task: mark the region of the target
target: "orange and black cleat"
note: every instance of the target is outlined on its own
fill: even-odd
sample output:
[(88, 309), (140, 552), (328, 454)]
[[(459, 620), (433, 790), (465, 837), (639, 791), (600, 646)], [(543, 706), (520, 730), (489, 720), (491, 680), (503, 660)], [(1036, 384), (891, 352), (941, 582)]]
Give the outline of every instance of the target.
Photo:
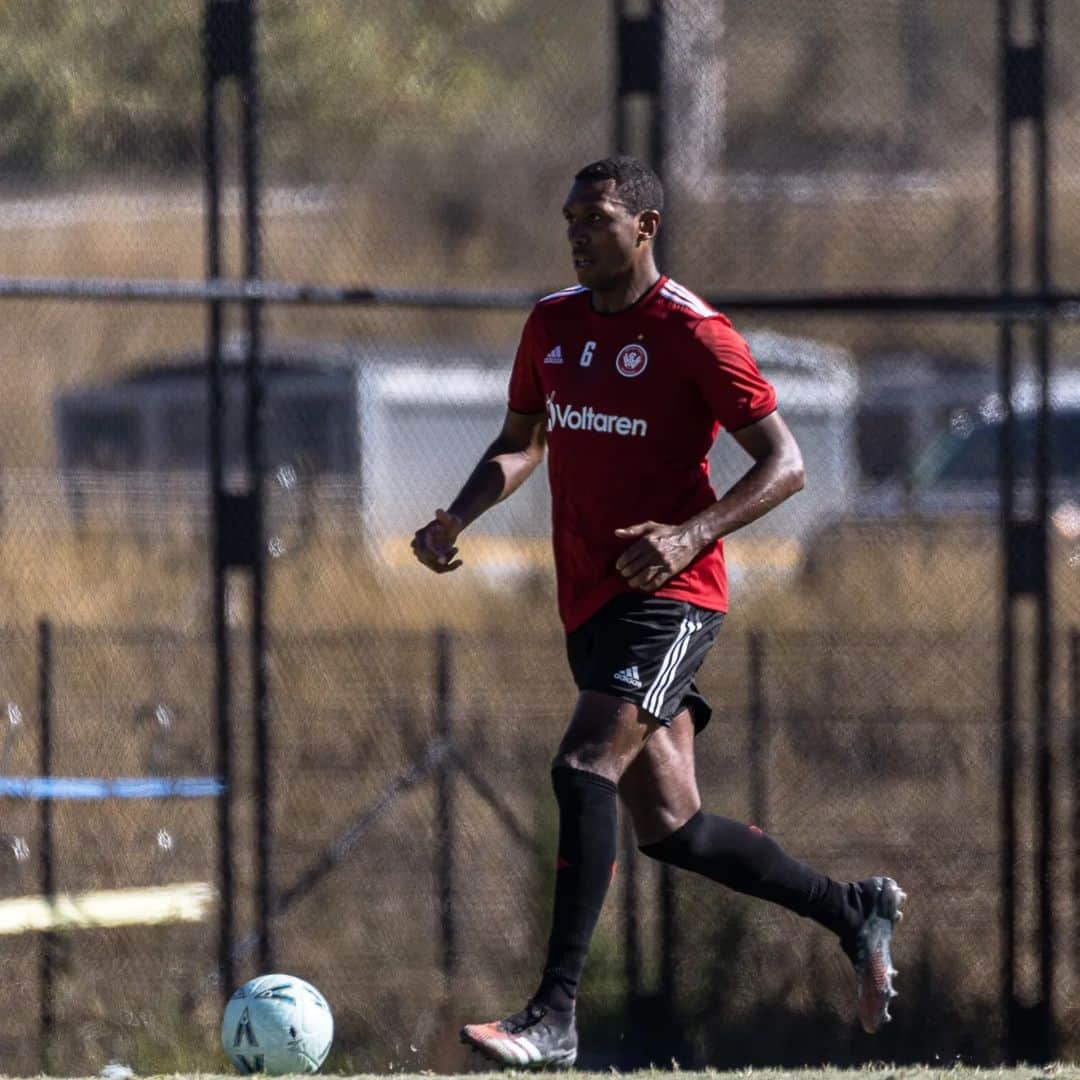
[(576, 1062), (578, 1042), (574, 1015), (557, 1013), (531, 1001), (524, 1009), (500, 1021), (466, 1025), (460, 1032), (460, 1040), (498, 1064), (513, 1068), (540, 1069), (569, 1069)]
[(857, 1014), (863, 1029), (870, 1034), (876, 1033), (890, 1019), (889, 1004), (897, 994), (892, 982), (897, 973), (892, 964), (890, 948), (894, 928), (903, 916), (901, 908), (907, 896), (892, 878), (879, 876), (860, 882), (860, 888), (873, 897), (871, 907), (855, 939), (852, 957), (857, 979)]

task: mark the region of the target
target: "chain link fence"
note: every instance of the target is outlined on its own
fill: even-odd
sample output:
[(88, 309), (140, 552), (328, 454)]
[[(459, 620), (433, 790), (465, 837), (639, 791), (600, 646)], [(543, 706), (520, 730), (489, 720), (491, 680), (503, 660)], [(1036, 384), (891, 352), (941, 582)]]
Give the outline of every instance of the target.
[[(901, 978), (895, 1023), (872, 1043), (852, 1030), (850, 966), (823, 931), (699, 881), (678, 877), (672, 902), (657, 871), (626, 844), (586, 975), (581, 1010), (586, 1065), (853, 1063), (879, 1059), (990, 1062), (1002, 1059), (1000, 625), (1004, 594), (998, 526), (998, 325), (942, 312), (931, 316), (737, 311), (736, 327), (746, 333), (808, 458), (808, 487), (791, 503), (729, 541), (733, 611), (700, 679), (718, 714), (699, 742), (699, 779), (707, 809), (764, 825), (789, 851), (841, 879), (893, 872), (912, 896), (896, 949)], [(504, 301), (487, 304), (263, 304), (272, 928), (275, 965), (315, 982), (334, 1005), (338, 1036), (329, 1066), (357, 1071), (468, 1068), (454, 1033), (463, 1019), (515, 1009), (532, 989), (546, 938), (557, 824), (546, 772), (574, 699), (555, 614), (545, 483), (539, 475), (462, 538), (463, 570), (438, 580), (411, 562), (410, 534), (451, 498), (502, 419), (508, 370), (526, 309)], [(1, 1042), (10, 1072), (90, 1073), (115, 1060), (143, 1072), (218, 1068), (220, 845), (205, 312), (192, 304), (4, 298), (5, 394), (0, 397), (0, 777), (6, 814), (0, 856), (0, 955), (17, 993)], [(999, 286), (999, 9), (937, 0), (676, 0), (663, 6), (661, 121), (667, 194), (665, 271), (703, 295), (738, 299), (796, 293), (991, 292)], [(572, 280), (558, 208), (574, 170), (614, 149), (620, 20), (653, 7), (490, 0), (293, 4), (257, 4), (261, 275), (271, 282), (540, 295)], [(190, 281), (206, 274), (203, 3), (55, 5), (12, 0), (0, 12), (0, 98), (13, 122), (0, 139), (0, 276)], [(1053, 616), (1054, 889), (1062, 928), (1075, 925), (1073, 797), (1080, 564), (1080, 330), (1055, 326), (1050, 552)], [(231, 572), (223, 612), (233, 651), (230, 857), (235, 865), (235, 977), (256, 975), (258, 780), (252, 750), (251, 583)], [(1080, 10), (1050, 3), (1051, 265), (1062, 290), (1080, 282), (1075, 57)], [(1021, 1000), (1039, 996), (1033, 862), (1037, 847), (1038, 705), (1025, 688), (1017, 710)], [(244, 311), (224, 305), (225, 482), (243, 483)], [(1037, 340), (1016, 331), (1019, 498), (1030, 500)], [(1060, 1054), (1076, 1056), (1076, 939), (1062, 929), (1056, 988)], [(222, 190), (223, 277), (243, 275), (245, 192), (231, 179)], [(228, 81), (217, 141), (228, 176), (241, 172), (240, 90)], [(739, 452), (723, 434), (711, 458), (718, 488), (739, 475)], [(628, 142), (648, 140), (648, 101), (625, 99)], [(1035, 258), (1016, 252), (1015, 283), (1036, 283)], [(1022, 611), (1020, 644), (1038, 632)]]

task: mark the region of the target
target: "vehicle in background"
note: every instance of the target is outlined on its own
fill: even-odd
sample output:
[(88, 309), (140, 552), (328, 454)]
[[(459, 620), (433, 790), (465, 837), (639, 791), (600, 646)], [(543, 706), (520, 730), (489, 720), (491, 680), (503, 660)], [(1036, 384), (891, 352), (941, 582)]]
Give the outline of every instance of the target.
[[(949, 519), (996, 521), (1000, 506), (1000, 471), (1005, 411), (1001, 395), (991, 392), (972, 408), (956, 409), (915, 460), (909, 484), (878, 488), (873, 497), (860, 499), (859, 517), (873, 519), (891, 516), (936, 523)], [(1072, 369), (1052, 374), (1049, 386), (1049, 510), (1052, 526), (1068, 542), (1080, 542), (1080, 370)], [(1014, 423), (1014, 510), (1018, 516), (1029, 516), (1034, 509), (1037, 450), (1036, 442), (1040, 385), (1028, 371), (1018, 376), (1012, 396)]]
[(967, 358), (916, 352), (904, 352), (861, 356), (859, 363), (859, 396), (855, 417), (860, 509), (872, 509), (877, 500), (892, 510), (903, 492), (911, 486), (917, 464), (930, 443), (948, 427), (953, 417), (965, 411), (974, 411), (997, 388), (993, 366)]
[[(1000, 453), (1005, 412), (1000, 394), (988, 393), (971, 407), (955, 409), (915, 456), (907, 484), (885, 487), (863, 510), (921, 513), (960, 512), (995, 513), (999, 502)], [(1051, 497), (1058, 500), (1076, 496), (1080, 490), (1080, 371), (1068, 371), (1053, 375), (1049, 386)], [(1014, 456), (1017, 493), (1022, 500), (1028, 497), (1034, 483), (1036, 456), (1036, 432), (1039, 385), (1027, 372), (1017, 379), (1013, 393), (1015, 432)]]
[[(54, 401), (53, 412), (62, 499), (77, 526), (103, 524), (113, 530), (140, 534), (205, 534), (209, 525), (208, 469), (209, 461), (208, 390), (205, 356), (193, 352), (148, 360), (141, 368), (115, 379), (66, 389)], [(311, 499), (336, 492), (347, 500), (349, 485), (335, 482), (356, 476), (360, 450), (355, 418), (355, 365), (348, 350), (337, 346), (307, 346), (267, 350), (264, 360), (264, 451), (269, 509), (273, 526), (298, 519), (310, 520)], [(235, 488), (244, 479), (244, 342), (237, 340), (223, 348), (223, 467), (227, 486)]]
[[(205, 533), (209, 527), (208, 470), (209, 466), (208, 385), (205, 355), (194, 351), (149, 359), (135, 371), (111, 380), (67, 388), (55, 398), (53, 410), (60, 483), (58, 495), (77, 524), (104, 523), (118, 531)], [(360, 427), (359, 384), (369, 366), (413, 368), (427, 352), (453, 368), (474, 362), (475, 350), (387, 348), (357, 343), (268, 343), (263, 356), (263, 452), (269, 525), (291, 551), (310, 529), (355, 531), (360, 501), (364, 434)], [(240, 335), (223, 345), (223, 465), (226, 487), (237, 488), (244, 480), (245, 340)], [(506, 357), (481, 357), (493, 371)]]

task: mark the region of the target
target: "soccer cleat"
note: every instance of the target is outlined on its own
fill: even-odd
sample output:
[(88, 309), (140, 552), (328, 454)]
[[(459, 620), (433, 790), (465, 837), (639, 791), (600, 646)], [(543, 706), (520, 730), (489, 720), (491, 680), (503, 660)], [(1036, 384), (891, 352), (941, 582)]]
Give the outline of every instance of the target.
[(901, 908), (907, 896), (892, 878), (877, 876), (860, 883), (860, 889), (873, 895), (872, 906), (855, 938), (852, 954), (857, 980), (857, 1014), (863, 1029), (870, 1034), (876, 1033), (883, 1024), (891, 1020), (888, 1009), (890, 1001), (898, 995), (893, 986), (893, 977), (898, 973), (892, 966), (890, 947), (894, 926), (904, 917)]
[(544, 1006), (531, 1002), (523, 1010), (497, 1022), (467, 1025), (461, 1029), (460, 1036), (462, 1042), (472, 1047), (493, 1061), (504, 1066), (537, 1069), (568, 1069), (574, 1064), (577, 1054), (577, 1033), (572, 1012), (566, 1019)]

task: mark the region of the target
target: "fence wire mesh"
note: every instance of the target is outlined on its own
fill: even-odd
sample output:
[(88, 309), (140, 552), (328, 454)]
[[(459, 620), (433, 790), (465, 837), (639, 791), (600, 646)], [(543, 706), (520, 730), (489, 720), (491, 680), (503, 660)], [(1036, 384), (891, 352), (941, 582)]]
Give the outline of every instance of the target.
[[(586, 1066), (677, 1060), (720, 1065), (1001, 1057), (999, 628), (1003, 578), (997, 528), (997, 326), (955, 317), (737, 316), (807, 457), (807, 490), (728, 543), (734, 608), (700, 680), (717, 713), (698, 745), (701, 796), (712, 812), (758, 821), (792, 853), (842, 880), (894, 871), (913, 897), (896, 949), (903, 980), (896, 1022), (870, 1046), (850, 1024), (850, 965), (822, 931), (698, 880), (677, 879), (675, 932), (663, 917), (660, 873), (626, 845), (585, 978), (581, 1010)], [(273, 927), (276, 963), (321, 987), (337, 1014), (333, 1067), (367, 1071), (467, 1068), (453, 1032), (463, 1019), (515, 1009), (533, 988), (547, 933), (557, 820), (546, 771), (575, 699), (555, 615), (545, 479), (539, 475), (465, 535), (461, 571), (438, 581), (411, 561), (408, 539), (449, 498), (497, 430), (524, 310), (264, 306)], [(218, 1068), (217, 829), (214, 798), (175, 798), (180, 781), (216, 778), (205, 312), (188, 305), (5, 300), (4, 395), (0, 399), (0, 781), (6, 782), (0, 859), (0, 956), (18, 996), (0, 1040), (8, 1072), (90, 1072), (116, 1060), (143, 1072)], [(674, 0), (664, 6), (662, 109), (667, 189), (665, 271), (704, 295), (992, 289), (998, 285), (998, 111), (1001, 92), (995, 4), (938, 0)], [(618, 7), (520, 0), (257, 4), (262, 276), (281, 281), (546, 292), (572, 282), (559, 208), (573, 171), (613, 150)], [(205, 273), (202, 3), (57, 5), (11, 0), (0, 11), (0, 98), (13, 121), (0, 139), (0, 275), (194, 279)], [(1067, 666), (1080, 595), (1080, 330), (1055, 327), (1051, 580), (1054, 594), (1054, 753), (1060, 776), (1075, 776), (1076, 669)], [(255, 975), (255, 807), (249, 585), (234, 573), (225, 609), (233, 650), (237, 974)], [(1080, 8), (1050, 4), (1051, 265), (1062, 289), (1080, 285), (1076, 56)], [(1034, 672), (1021, 664), (1018, 755), (1021, 996), (1038, 996), (1033, 885), (1038, 775)], [(156, 903), (154, 889), (192, 889), (187, 917), (74, 927), (46, 904), (47, 935), (11, 905), (42, 898), (46, 841), (57, 894)], [(221, 122), (225, 274), (244, 270), (237, 87), (226, 83)], [(225, 310), (226, 477), (242, 476), (244, 313)], [(1056, 890), (1063, 925), (1076, 926), (1071, 794), (1054, 787)], [(1030, 501), (1034, 337), (1017, 331), (1020, 502)], [(54, 778), (99, 782), (95, 802), (51, 796), (51, 838), (44, 835), (39, 777), (46, 717)], [(1076, 971), (1062, 958), (1057, 985), (1061, 1053), (1077, 1055)], [(724, 434), (710, 457), (719, 489), (746, 466)], [(53, 1022), (41, 1045), (42, 957), (53, 955)], [(53, 624), (48, 710), (42, 703), (41, 618)], [(155, 780), (168, 797), (118, 798), (118, 781)], [(642, 142), (649, 123), (641, 96), (629, 100), (630, 137)], [(1020, 245), (1015, 283), (1036, 281), (1032, 252)], [(439, 693), (439, 648), (449, 648), (450, 691)], [(1021, 643), (1037, 631), (1024, 611)]]

